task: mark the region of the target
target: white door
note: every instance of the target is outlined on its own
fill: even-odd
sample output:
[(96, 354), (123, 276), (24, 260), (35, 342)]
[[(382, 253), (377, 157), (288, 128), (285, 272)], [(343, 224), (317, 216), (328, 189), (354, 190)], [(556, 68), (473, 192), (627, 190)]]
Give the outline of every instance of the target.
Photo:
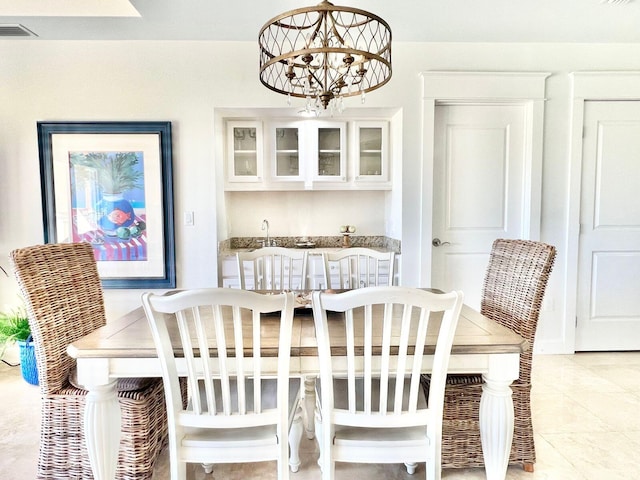
[(586, 101), (585, 105), (582, 168), (577, 304), (576, 351), (601, 350), (636, 350), (640, 348), (640, 101)]
[(492, 244), (496, 238), (523, 238), (523, 211), (526, 203), (525, 166), (527, 157), (525, 136), (526, 122), (526, 106), (519, 104), (463, 105), (437, 105), (435, 111), (434, 146), (434, 178), (432, 264), (432, 286), (443, 290), (460, 289), (465, 292), (465, 303), (479, 309), (483, 282)]

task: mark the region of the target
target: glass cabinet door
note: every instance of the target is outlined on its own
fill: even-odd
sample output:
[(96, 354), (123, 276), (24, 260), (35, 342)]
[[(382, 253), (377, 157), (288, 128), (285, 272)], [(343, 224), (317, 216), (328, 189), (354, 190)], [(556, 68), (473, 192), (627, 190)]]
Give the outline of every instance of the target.
[(342, 181), (346, 181), (345, 173), (346, 153), (346, 127), (344, 123), (335, 123), (337, 124), (319, 125), (315, 131), (315, 140), (317, 141), (316, 160), (316, 164), (314, 168), (314, 174), (315, 180)]
[(357, 181), (388, 181), (387, 141), (388, 137), (388, 127), (386, 122), (357, 122), (355, 125), (355, 144), (356, 152), (355, 173)]
[(275, 180), (282, 181), (303, 181), (304, 167), (301, 154), (304, 143), (299, 126), (294, 123), (276, 123), (270, 127), (271, 142), (275, 147), (274, 158), (275, 160), (272, 167), (272, 175)]
[(252, 182), (259, 181), (262, 176), (262, 128), (260, 122), (228, 122), (227, 126), (229, 163), (228, 164), (228, 180), (238, 182)]

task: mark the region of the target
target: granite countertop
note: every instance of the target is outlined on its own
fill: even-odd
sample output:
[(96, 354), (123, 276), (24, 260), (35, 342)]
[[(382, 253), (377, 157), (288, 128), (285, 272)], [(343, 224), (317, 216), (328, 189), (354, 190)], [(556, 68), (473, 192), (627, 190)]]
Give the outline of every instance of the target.
[[(364, 247), (382, 251), (393, 251), (397, 254), (401, 254), (401, 241), (382, 236), (358, 236), (353, 234), (349, 236), (350, 247)], [(232, 255), (239, 251), (244, 251), (253, 250), (261, 247), (260, 241), (264, 240), (266, 237), (233, 237), (218, 243), (218, 253), (221, 255)], [(307, 241), (314, 244), (316, 247), (303, 247), (311, 254), (319, 254), (323, 252), (340, 250), (344, 248), (350, 248), (343, 246), (343, 235), (333, 236), (307, 237)], [(275, 241), (277, 246), (288, 248), (300, 248), (295, 245), (302, 243), (300, 237), (271, 237)]]

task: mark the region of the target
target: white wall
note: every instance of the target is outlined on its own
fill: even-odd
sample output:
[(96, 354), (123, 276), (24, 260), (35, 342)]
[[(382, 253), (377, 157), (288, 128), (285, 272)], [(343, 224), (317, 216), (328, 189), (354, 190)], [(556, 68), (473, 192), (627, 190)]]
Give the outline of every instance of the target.
[(261, 231), (262, 220), (268, 218), (271, 236), (339, 236), (339, 225), (355, 225), (357, 235), (385, 236), (385, 198), (387, 191), (325, 191), (319, 192), (299, 191), (297, 192), (227, 192), (227, 217), (229, 237), (245, 237), (264, 236), (265, 232)]
[[(258, 81), (257, 53), (255, 43), (169, 42), (82, 42), (23, 40), (0, 40), (0, 205), (0, 264), (7, 267), (6, 255), (14, 248), (43, 242), (36, 121), (43, 120), (88, 121), (101, 120), (167, 120), (172, 121), (176, 226), (178, 287), (210, 286), (215, 284), (217, 231), (216, 218), (224, 195), (215, 188), (216, 154), (222, 147), (216, 143), (214, 109), (220, 107), (285, 107), (285, 98), (265, 89)], [(565, 272), (568, 191), (570, 90), (569, 72), (583, 70), (640, 70), (640, 45), (468, 44), (395, 44), (393, 48), (393, 78), (388, 85), (368, 96), (366, 106), (402, 109), (402, 246), (405, 259), (420, 250), (418, 233), (421, 201), (420, 70), (543, 71), (553, 72), (547, 83), (543, 177), (542, 240), (557, 245), (559, 254), (549, 288), (549, 300), (538, 331), (538, 351), (563, 351), (565, 331), (573, 322), (563, 318), (564, 278), (576, 278), (573, 272)], [(108, 315), (119, 315), (139, 304), (140, 291), (106, 291)], [(15, 302), (16, 287), (12, 279), (0, 278), (0, 306)], [(402, 278), (405, 284), (416, 283), (420, 266), (404, 261)], [(195, 227), (181, 225), (182, 211), (195, 211)], [(358, 100), (350, 100), (357, 109)]]

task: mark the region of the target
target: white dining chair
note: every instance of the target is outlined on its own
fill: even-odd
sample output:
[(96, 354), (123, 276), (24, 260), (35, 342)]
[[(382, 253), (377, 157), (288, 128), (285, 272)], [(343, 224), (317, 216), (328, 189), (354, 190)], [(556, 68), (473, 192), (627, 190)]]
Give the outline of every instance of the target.
[[(287, 461), (290, 449), (289, 467), (295, 472), (300, 465), (299, 446), (303, 430), (299, 393), (300, 379), (289, 379), (294, 297), (292, 292), (275, 295), (265, 295), (240, 289), (210, 288), (183, 291), (169, 295), (143, 294), (142, 303), (149, 322), (161, 364), (166, 396), (169, 431), (169, 451), (171, 480), (185, 480), (188, 464), (202, 464), (207, 468), (219, 463), (277, 461), (277, 478), (287, 480), (289, 472)], [(179, 366), (187, 373), (189, 400), (186, 409), (182, 405), (178, 383)], [(279, 332), (277, 337), (262, 337), (267, 325)], [(174, 349), (177, 344), (180, 353), (176, 354)]]
[[(338, 294), (314, 292), (312, 302), (319, 356), (320, 378), (316, 416), (316, 433), (319, 440), (322, 480), (333, 480), (335, 473), (335, 462), (376, 463), (404, 463), (409, 473), (414, 473), (418, 462), (426, 462), (426, 480), (439, 480), (441, 475), (441, 437), (445, 381), (452, 344), (463, 301), (462, 291), (438, 294), (418, 289), (393, 286), (383, 286), (358, 289)], [(427, 399), (420, 382), (427, 333), (437, 336), (432, 365), (432, 388)], [(364, 349), (360, 353), (354, 346), (356, 338), (363, 338)]]
[(384, 252), (362, 247), (354, 247), (336, 251), (323, 253), (325, 281), (328, 289), (352, 289), (372, 286), (387, 285), (393, 285), (395, 273), (395, 255), (393, 251)]
[(258, 290), (303, 290), (307, 288), (307, 251), (280, 247), (264, 247), (253, 251), (237, 252), (238, 270), (241, 289)]

